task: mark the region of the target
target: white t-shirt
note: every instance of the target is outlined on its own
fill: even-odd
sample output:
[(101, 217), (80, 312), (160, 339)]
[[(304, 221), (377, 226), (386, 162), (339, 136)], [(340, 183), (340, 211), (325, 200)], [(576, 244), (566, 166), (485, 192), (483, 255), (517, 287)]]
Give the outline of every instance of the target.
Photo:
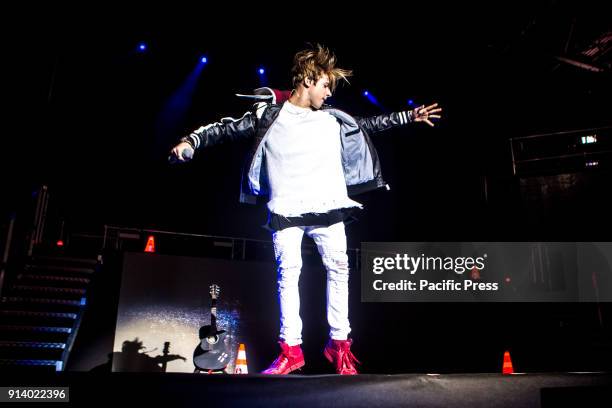
[(326, 112), (297, 106), (287, 101), (283, 106), (276, 120), (265, 135), (264, 154), (270, 187), (270, 200), (267, 205), (270, 212), (289, 217), (309, 213), (323, 213), (335, 209), (353, 207), (363, 208), (361, 204), (349, 198), (345, 182), (341, 156), (340, 125), (334, 117)]

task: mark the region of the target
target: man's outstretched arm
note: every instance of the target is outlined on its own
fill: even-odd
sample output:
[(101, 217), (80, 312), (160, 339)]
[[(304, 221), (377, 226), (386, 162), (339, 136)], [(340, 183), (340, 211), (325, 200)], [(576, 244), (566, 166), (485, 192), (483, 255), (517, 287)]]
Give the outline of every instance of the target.
[(440, 119), (442, 108), (438, 108), (438, 104), (435, 103), (426, 107), (424, 105), (409, 111), (395, 112), (388, 114), (379, 115), (371, 117), (357, 119), (358, 124), (370, 133), (380, 132), (394, 127), (401, 126), (414, 122), (423, 122), (433, 127), (432, 119)]
[(181, 138), (179, 143), (171, 150), (171, 154), (179, 161), (187, 161), (186, 157), (191, 158), (193, 153), (186, 155), (183, 152), (190, 149), (194, 151), (200, 148), (208, 147), (228, 141), (234, 141), (251, 137), (255, 135), (257, 119), (255, 113), (248, 111), (240, 119), (228, 118), (223, 118), (218, 122), (212, 123), (201, 127), (193, 131), (187, 136)]

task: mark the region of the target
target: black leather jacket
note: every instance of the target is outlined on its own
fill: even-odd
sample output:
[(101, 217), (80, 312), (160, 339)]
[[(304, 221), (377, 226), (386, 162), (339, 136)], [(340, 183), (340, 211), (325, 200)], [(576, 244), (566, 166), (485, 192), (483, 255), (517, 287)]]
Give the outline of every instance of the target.
[[(199, 128), (180, 140), (188, 143), (195, 149), (212, 146), (228, 141), (250, 138), (254, 140), (242, 173), (240, 202), (254, 204), (259, 196), (267, 196), (269, 192), (266, 165), (263, 147), (267, 132), (276, 119), (282, 107), (282, 104), (258, 102), (254, 105), (252, 110), (246, 113), (240, 119), (224, 118), (217, 122)], [(412, 111), (395, 112), (366, 118), (355, 118), (340, 110), (325, 104), (321, 109), (335, 117), (339, 121), (342, 152), (342, 162), (348, 194), (353, 195), (378, 188), (388, 186), (383, 179), (377, 153), (370, 139), (369, 134), (412, 123)]]

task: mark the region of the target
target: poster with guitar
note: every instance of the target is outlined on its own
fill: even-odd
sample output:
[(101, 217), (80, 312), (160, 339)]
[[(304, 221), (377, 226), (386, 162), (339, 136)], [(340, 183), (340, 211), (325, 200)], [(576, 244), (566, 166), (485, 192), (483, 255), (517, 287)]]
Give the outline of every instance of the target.
[[(221, 346), (230, 351), (225, 371), (233, 374), (240, 342), (249, 344), (248, 364), (253, 371), (269, 363), (269, 353), (276, 353), (277, 318), (267, 318), (278, 313), (277, 297), (272, 295), (276, 289), (276, 274), (274, 265), (270, 263), (144, 253), (126, 252), (123, 257), (122, 277), (115, 330), (112, 350), (125, 358), (111, 362), (113, 371), (160, 371), (156, 366), (135, 363), (148, 357), (159, 360), (164, 357), (162, 348), (166, 342), (170, 343), (168, 353), (181, 357), (168, 361), (162, 369), (170, 373), (195, 373), (194, 354), (198, 361), (207, 361)], [(81, 368), (85, 371), (106, 361), (109, 350), (105, 349), (97, 354), (91, 354), (91, 362), (83, 361)], [(225, 363), (223, 356), (220, 363), (212, 365), (202, 362), (200, 366), (204, 368), (216, 369)], [(209, 287), (214, 283), (220, 290), (209, 293)], [(121, 352), (127, 342), (129, 350), (134, 353)], [(200, 333), (201, 326), (211, 326)], [(257, 352), (263, 348), (267, 353)], [(196, 346), (201, 349), (195, 353)]]

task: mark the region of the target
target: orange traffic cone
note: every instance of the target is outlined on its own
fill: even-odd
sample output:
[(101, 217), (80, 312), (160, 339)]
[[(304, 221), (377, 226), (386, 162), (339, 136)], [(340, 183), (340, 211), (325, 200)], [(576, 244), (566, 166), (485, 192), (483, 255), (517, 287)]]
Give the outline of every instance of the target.
[(149, 252), (154, 253), (155, 251), (155, 247), (154, 236), (149, 236), (148, 239), (144, 252)]
[(238, 353), (236, 360), (235, 369), (235, 374), (248, 374), (247, 360), (246, 357), (245, 345), (242, 343), (240, 343)]
[(503, 360), (502, 374), (513, 374), (514, 372), (512, 362), (511, 360), (509, 351), (505, 351), (504, 355)]

